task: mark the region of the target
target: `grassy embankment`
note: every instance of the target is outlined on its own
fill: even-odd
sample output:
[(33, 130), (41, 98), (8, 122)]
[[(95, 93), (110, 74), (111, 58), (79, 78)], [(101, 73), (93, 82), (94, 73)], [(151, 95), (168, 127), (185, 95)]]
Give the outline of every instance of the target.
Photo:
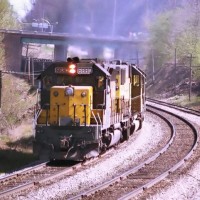
[(173, 103), (177, 105), (186, 107), (200, 111), (200, 98), (199, 94), (198, 97), (196, 94), (192, 94), (190, 99), (189, 101), (189, 97), (188, 95), (176, 96), (173, 97), (169, 99), (169, 102)]
[(35, 91), (31, 90), (31, 86), (24, 80), (8, 74), (3, 74), (2, 103), (1, 107), (0, 120), (0, 174), (14, 170), (19, 168), (35, 160), (32, 154), (32, 145), (33, 133), (32, 129), (33, 127), (32, 123), (33, 115), (33, 109), (36, 99)]

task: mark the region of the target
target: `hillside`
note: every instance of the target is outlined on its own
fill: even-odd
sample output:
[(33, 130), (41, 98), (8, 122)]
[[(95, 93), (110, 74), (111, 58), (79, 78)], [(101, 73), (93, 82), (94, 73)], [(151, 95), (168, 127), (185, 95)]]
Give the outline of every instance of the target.
[(190, 81), (189, 76), (190, 78), (190, 72), (189, 68), (181, 66), (176, 67), (176, 71), (174, 66), (171, 65), (163, 67), (156, 71), (155, 75), (155, 79), (154, 84), (152, 80), (152, 75), (147, 76), (147, 97), (155, 98), (174, 103), (179, 105), (197, 107), (197, 109), (200, 109), (200, 81), (199, 79), (195, 80), (192, 77), (191, 86), (191, 101), (189, 101), (189, 95)]
[(27, 164), (34, 160), (32, 153), (33, 126), (33, 111), (34, 105), (36, 101), (36, 93), (30, 85), (23, 79), (14, 76), (10, 74), (3, 74), (3, 79), (2, 98), (2, 102), (0, 116), (0, 155), (1, 161), (0, 170), (0, 174), (11, 170)]

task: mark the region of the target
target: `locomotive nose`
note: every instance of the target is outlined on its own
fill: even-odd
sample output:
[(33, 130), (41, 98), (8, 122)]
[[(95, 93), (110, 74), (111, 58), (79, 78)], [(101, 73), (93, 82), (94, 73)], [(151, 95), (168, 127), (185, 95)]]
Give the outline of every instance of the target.
[(90, 123), (92, 104), (93, 90), (91, 86), (74, 86), (68, 85), (70, 86), (53, 86), (50, 91), (50, 125), (69, 126), (90, 125)]

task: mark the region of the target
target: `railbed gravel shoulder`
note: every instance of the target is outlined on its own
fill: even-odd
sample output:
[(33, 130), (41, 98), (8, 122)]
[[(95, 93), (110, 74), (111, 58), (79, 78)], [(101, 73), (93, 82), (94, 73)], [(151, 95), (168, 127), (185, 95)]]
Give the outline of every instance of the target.
[(139, 160), (146, 156), (148, 157), (148, 154), (153, 151), (154, 147), (162, 146), (163, 140), (166, 141), (165, 134), (166, 130), (162, 127), (167, 125), (164, 122), (154, 115), (146, 113), (146, 117), (143, 126), (142, 130), (137, 132), (125, 143), (119, 148), (115, 150), (110, 154), (109, 154), (95, 164), (88, 165), (82, 170), (77, 171), (77, 173), (70, 177), (60, 180), (55, 180), (50, 184), (42, 186), (41, 187), (16, 196), (13, 198), (23, 200), (28, 199), (66, 199), (75, 195), (81, 191), (87, 190), (94, 186), (102, 183), (122, 172), (128, 168), (132, 165), (136, 165)]

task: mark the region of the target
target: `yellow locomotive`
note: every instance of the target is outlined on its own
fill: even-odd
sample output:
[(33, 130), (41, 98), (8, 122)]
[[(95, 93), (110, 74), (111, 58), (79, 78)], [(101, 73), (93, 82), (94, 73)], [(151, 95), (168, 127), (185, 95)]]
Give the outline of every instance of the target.
[(97, 156), (111, 146), (128, 139), (133, 132), (142, 127), (142, 123), (144, 118), (145, 104), (145, 74), (133, 64), (124, 63), (118, 60), (110, 62), (104, 62), (93, 59), (81, 59), (76, 58), (69, 59), (65, 62), (56, 62), (51, 64), (46, 70), (42, 72), (38, 79), (41, 81), (40, 97), (34, 119), (35, 123), (35, 134), (33, 148), (34, 154), (42, 159), (55, 160), (84, 160), (91, 157)]

